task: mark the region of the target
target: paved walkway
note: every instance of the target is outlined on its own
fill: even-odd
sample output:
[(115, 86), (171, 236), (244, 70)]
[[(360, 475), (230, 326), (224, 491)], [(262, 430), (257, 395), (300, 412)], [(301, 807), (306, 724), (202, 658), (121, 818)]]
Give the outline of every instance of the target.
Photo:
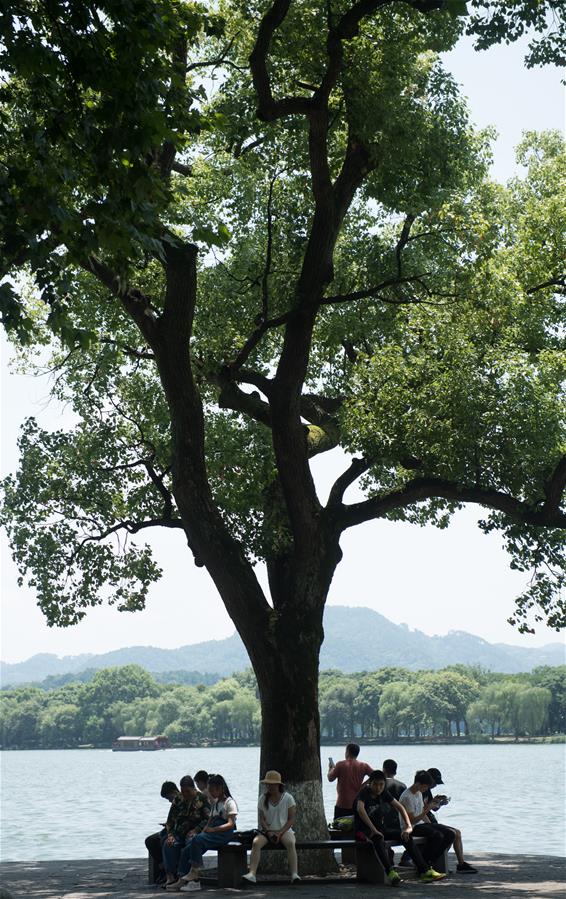
[[(53, 861), (32, 863), (13, 862), (0, 865), (1, 886), (10, 892), (15, 899), (141, 899), (165, 899), (167, 893), (147, 884), (147, 862), (143, 859), (114, 860)], [(443, 882), (431, 885), (421, 885), (407, 872), (403, 872), (403, 882), (396, 895), (413, 899), (434, 895), (435, 899), (485, 899), (490, 896), (499, 899), (565, 899), (566, 859), (546, 856), (515, 856), (490, 853), (479, 853), (468, 858), (479, 869), (476, 875), (452, 875)], [(302, 895), (307, 899), (367, 899), (386, 894), (390, 886), (380, 887), (358, 884), (353, 881), (330, 882), (304, 880), (299, 887), (290, 887), (287, 883), (250, 885), (243, 890), (224, 890), (205, 885), (198, 895), (219, 899), (223, 897), (246, 896), (250, 899), (295, 899)], [(172, 893), (178, 899), (187, 894)]]

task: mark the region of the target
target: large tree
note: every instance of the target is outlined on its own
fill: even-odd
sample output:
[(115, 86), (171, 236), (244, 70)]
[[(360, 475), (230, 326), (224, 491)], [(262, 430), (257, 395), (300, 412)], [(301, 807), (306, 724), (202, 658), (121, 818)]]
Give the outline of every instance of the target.
[[(50, 624), (71, 625), (106, 598), (127, 610), (140, 609), (159, 571), (138, 534), (155, 527), (181, 529), (197, 565), (207, 568), (244, 643), (257, 677), (262, 707), (262, 768), (279, 768), (300, 800), (302, 833), (320, 833), (324, 826), (319, 762), (318, 666), (323, 610), (345, 530), (381, 517), (444, 526), (453, 510), (469, 502), (485, 508), (484, 530), (500, 530), (516, 568), (535, 571), (514, 618), (522, 629), (541, 619), (563, 627), (566, 442), (564, 416), (563, 239), (566, 204), (559, 197), (565, 157), (559, 135), (527, 136), (520, 150), (527, 174), (505, 188), (488, 181), (488, 135), (474, 134), (455, 83), (438, 59), (468, 28), (483, 47), (535, 27), (531, 63), (564, 58), (561, 2), (462, 0), (226, 0), (213, 9), (180, 0), (14, 1), (2, 16), (3, 132), (1, 144), (2, 318), (10, 334), (23, 345), (54, 345), (55, 395), (70, 404), (77, 421), (72, 431), (46, 432), (30, 419), (21, 433), (21, 470), (5, 483), (4, 517), (22, 576), (28, 575)], [(351, 457), (325, 499), (318, 494), (311, 469), (312, 457), (338, 447)], [(267, 564), (269, 595), (255, 573), (258, 560)], [(348, 502), (347, 491), (357, 483), (365, 498)]]

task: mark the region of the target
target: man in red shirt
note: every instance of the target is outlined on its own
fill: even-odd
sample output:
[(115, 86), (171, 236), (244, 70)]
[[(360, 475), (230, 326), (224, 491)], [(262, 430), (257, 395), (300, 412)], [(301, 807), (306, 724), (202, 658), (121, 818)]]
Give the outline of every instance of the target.
[(329, 758), (329, 768), (327, 776), (330, 782), (337, 780), (337, 799), (334, 811), (334, 818), (353, 815), (353, 804), (361, 788), (364, 779), (372, 773), (373, 769), (370, 765), (357, 759), (361, 748), (356, 743), (350, 743), (346, 746), (345, 755), (345, 760), (335, 763)]

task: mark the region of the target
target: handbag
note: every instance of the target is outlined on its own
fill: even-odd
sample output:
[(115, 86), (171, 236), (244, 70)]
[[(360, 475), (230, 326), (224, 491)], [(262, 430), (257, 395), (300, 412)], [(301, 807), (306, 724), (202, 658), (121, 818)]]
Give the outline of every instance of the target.
[(239, 842), (248, 848), (251, 848), (254, 838), (262, 832), (257, 829), (251, 829), (244, 831), (236, 831), (233, 835), (233, 840)]

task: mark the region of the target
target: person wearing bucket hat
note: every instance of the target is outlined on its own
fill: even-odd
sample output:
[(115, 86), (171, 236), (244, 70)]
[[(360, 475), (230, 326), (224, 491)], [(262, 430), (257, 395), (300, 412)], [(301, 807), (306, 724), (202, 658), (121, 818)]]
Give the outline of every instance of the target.
[(258, 813), (261, 832), (255, 836), (252, 847), (248, 874), (243, 875), (243, 879), (255, 884), (262, 849), (268, 842), (279, 843), (286, 848), (289, 865), (291, 884), (301, 880), (298, 874), (298, 864), (293, 827), (296, 811), (296, 804), (292, 795), (287, 792), (280, 773), (274, 770), (268, 770), (260, 783), (265, 786), (265, 790), (258, 803)]

